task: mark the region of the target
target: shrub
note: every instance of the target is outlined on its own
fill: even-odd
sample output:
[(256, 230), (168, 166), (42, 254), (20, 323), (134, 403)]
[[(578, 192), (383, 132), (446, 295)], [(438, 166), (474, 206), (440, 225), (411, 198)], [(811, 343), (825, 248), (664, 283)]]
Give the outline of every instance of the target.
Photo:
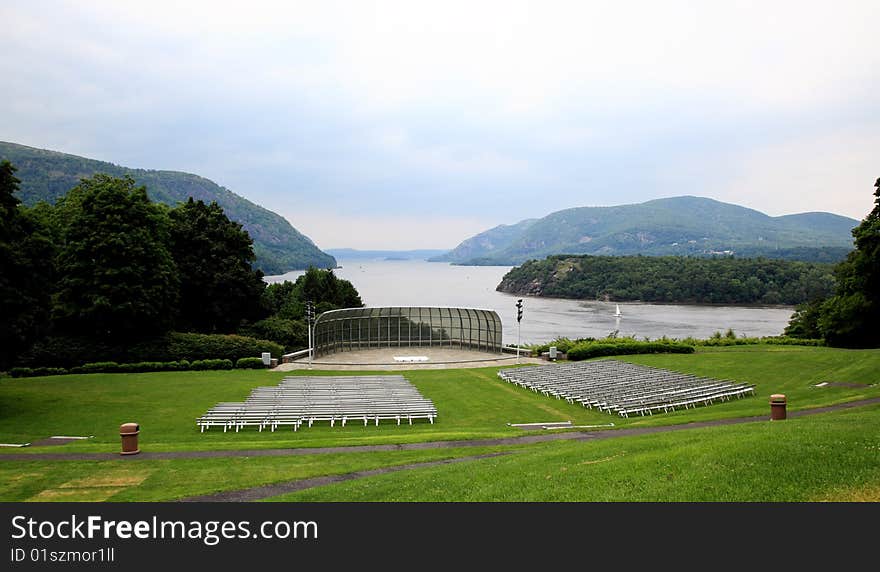
[(308, 325), (302, 320), (287, 319), (276, 316), (272, 316), (241, 328), (240, 332), (244, 335), (278, 343), (289, 351), (306, 347), (308, 340)]
[(114, 373), (120, 371), (120, 367), (117, 362), (109, 361), (104, 362), (99, 362), (87, 363), (78, 368), (78, 373)]
[(606, 356), (657, 353), (693, 353), (695, 350), (693, 346), (680, 343), (624, 341), (620, 342), (586, 342), (577, 344), (566, 352), (569, 360), (576, 361)]
[(10, 375), (14, 378), (29, 377), (33, 377), (33, 369), (28, 367), (14, 367), (10, 369)]
[(38, 367), (33, 369), (33, 376), (36, 377), (40, 376), (61, 375), (65, 375), (69, 372), (65, 368), (49, 367)]
[(540, 356), (544, 352), (548, 352), (551, 346), (555, 346), (559, 352), (566, 353), (573, 347), (579, 343), (596, 341), (594, 338), (582, 338), (575, 340), (565, 337), (560, 337), (548, 343), (533, 347), (532, 350), (535, 354)]
[(266, 367), (261, 358), (253, 357), (246, 357), (244, 358), (239, 358), (235, 364), (235, 368), (240, 369), (262, 369)]
[(270, 341), (236, 335), (221, 335), (172, 332), (166, 335), (130, 345), (114, 346), (80, 337), (62, 336), (47, 337), (36, 344), (20, 361), (18, 365), (30, 367), (42, 366), (72, 368), (86, 364), (107, 363), (111, 360), (123, 363), (164, 362), (175, 362), (211, 359), (227, 359), (233, 361), (243, 357), (251, 357), (268, 351), (273, 357), (280, 358), (284, 351), (283, 346)]
[(207, 359), (203, 360), (198, 360), (191, 362), (190, 369), (198, 371), (207, 370), (219, 370), (224, 369), (226, 370), (233, 369), (233, 362), (228, 359)]
[(168, 337), (168, 359), (204, 360), (209, 359), (224, 359), (232, 361), (245, 357), (251, 357), (266, 352), (270, 353), (273, 357), (280, 358), (285, 349), (280, 345), (270, 341), (236, 335), (217, 335), (186, 333), (171, 333)]

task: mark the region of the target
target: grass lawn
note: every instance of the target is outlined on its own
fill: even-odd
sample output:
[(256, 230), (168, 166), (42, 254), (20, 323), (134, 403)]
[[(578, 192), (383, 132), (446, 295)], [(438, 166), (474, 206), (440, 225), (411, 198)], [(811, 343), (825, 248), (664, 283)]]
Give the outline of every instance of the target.
[(756, 383), (757, 397), (662, 415), (624, 419), (551, 398), (499, 381), (495, 368), (452, 370), (428, 370), (405, 372), (405, 376), (436, 404), (440, 416), (435, 425), (421, 421), (410, 427), (387, 422), (377, 427), (354, 424), (331, 428), (325, 423), (293, 433), (290, 429), (259, 433), (253, 427), (236, 434), (215, 428), (201, 434), (194, 420), (219, 401), (242, 401), (253, 387), (277, 384), (287, 373), (262, 371), (170, 372), (136, 374), (98, 374), (0, 380), (0, 443), (31, 442), (54, 435), (96, 436), (92, 439), (54, 448), (0, 449), (0, 453), (62, 451), (119, 451), (118, 425), (131, 421), (141, 423), (141, 450), (154, 451), (296, 447), (394, 443), (519, 435), (523, 432), (506, 423), (571, 420), (575, 424), (629, 426), (659, 425), (720, 418), (769, 414), (768, 395), (779, 392), (787, 394), (791, 411), (880, 395), (880, 384), (855, 388), (814, 388), (819, 381), (843, 381), (868, 384), (880, 382), (880, 350), (844, 350), (825, 348), (758, 346), (745, 351), (740, 347), (703, 351), (690, 355), (661, 355), (627, 356), (627, 361), (707, 376)]
[(383, 467), (469, 456), (489, 452), (489, 449), (468, 447), (459, 449), (332, 454), (277, 457), (245, 457), (160, 460), (60, 461), (32, 461), (0, 462), (0, 501), (167, 501), (187, 497), (326, 475), (332, 475)]
[(880, 501), (880, 406), (774, 422), (769, 421), (592, 442), (560, 442), (543, 444), (511, 455), (385, 475), (315, 488), (271, 499), (277, 501), (512, 501), (671, 502)]
[[(118, 425), (132, 420), (141, 424), (140, 446), (145, 451), (248, 449), (397, 443), (525, 435), (507, 423), (568, 420), (585, 425), (645, 426), (769, 414), (768, 395), (779, 392), (787, 394), (791, 411), (880, 396), (880, 351), (767, 346), (702, 349), (695, 354), (627, 356), (627, 361), (701, 375), (757, 384), (757, 397), (667, 414), (625, 419), (589, 410), (504, 383), (496, 376), (497, 368), (411, 371), (403, 374), (437, 405), (439, 418), (434, 424), (328, 427), (326, 423), (310, 428), (259, 433), (253, 427), (236, 434), (215, 429), (201, 434), (194, 420), (219, 401), (242, 401), (253, 387), (277, 384), (287, 373), (264, 371), (172, 372), (137, 374), (100, 374), (0, 380), (0, 443), (32, 442), (53, 435), (95, 435), (94, 439), (56, 447), (0, 448), (0, 453), (119, 452)], [(420, 469), (302, 492), (297, 500), (417, 500), (787, 500), (853, 495), (876, 500), (880, 413), (874, 408), (766, 423), (584, 443), (562, 442), (513, 447), (515, 455), (431, 469)], [(364, 469), (479, 454), (482, 448), (424, 450), (279, 457), (85, 462), (0, 461), (0, 500), (161, 500)], [(778, 446), (788, 469), (767, 469)], [(813, 387), (822, 380), (864, 384), (857, 387)]]

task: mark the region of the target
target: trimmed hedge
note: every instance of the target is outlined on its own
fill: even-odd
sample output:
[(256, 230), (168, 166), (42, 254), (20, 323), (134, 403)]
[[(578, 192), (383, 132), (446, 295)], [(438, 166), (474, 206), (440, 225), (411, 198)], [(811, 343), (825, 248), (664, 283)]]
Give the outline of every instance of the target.
[(36, 344), (22, 359), (19, 365), (33, 367), (38, 365), (69, 368), (85, 364), (106, 363), (141, 363), (148, 362), (161, 363), (215, 359), (227, 359), (233, 362), (241, 358), (258, 356), (267, 351), (279, 361), (285, 350), (281, 345), (270, 341), (235, 335), (205, 334), (173, 332), (161, 337), (128, 345), (111, 345), (82, 338), (59, 336), (45, 338)]
[[(233, 361), (228, 359), (207, 359), (190, 362), (186, 360), (163, 362), (150, 362), (120, 363), (109, 361), (88, 363), (70, 368), (39, 367), (35, 368), (23, 367), (12, 368), (9, 373), (13, 377), (17, 378), (72, 374), (109, 373), (132, 373), (193, 370), (197, 371), (212, 370), (233, 370)], [(234, 366), (240, 369), (261, 369), (266, 367), (263, 363), (261, 358), (253, 357), (239, 358)]]
[(243, 358), (240, 358), (236, 361), (235, 366), (236, 369), (263, 369), (267, 367), (263, 362), (262, 358), (252, 357), (247, 357)]
[(694, 353), (695, 349), (693, 346), (680, 343), (640, 342), (627, 341), (614, 343), (602, 342), (588, 342), (576, 344), (566, 352), (568, 360), (577, 361), (606, 356), (657, 353)]
[(10, 370), (10, 375), (15, 378), (30, 377), (38, 377), (56, 375), (64, 375), (69, 372), (65, 368), (45, 367), (30, 368), (24, 367), (17, 367)]
[(199, 360), (193, 361), (190, 365), (190, 369), (195, 371), (206, 370), (229, 370), (233, 369), (233, 362), (228, 359), (207, 359), (205, 360)]
[(786, 336), (775, 336), (755, 338), (743, 337), (738, 338), (713, 336), (705, 340), (685, 339), (684, 342), (699, 346), (717, 347), (764, 344), (769, 345), (782, 345), (809, 346), (816, 347), (825, 345), (824, 340), (818, 339), (795, 338)]

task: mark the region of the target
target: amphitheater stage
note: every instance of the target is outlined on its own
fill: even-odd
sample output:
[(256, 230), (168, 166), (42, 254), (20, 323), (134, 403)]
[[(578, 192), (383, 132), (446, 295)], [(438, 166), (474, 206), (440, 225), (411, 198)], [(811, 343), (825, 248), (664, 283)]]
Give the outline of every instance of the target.
[[(515, 365), (517, 361), (516, 354), (490, 353), (470, 350), (430, 347), (403, 347), (399, 348), (378, 348), (366, 350), (349, 351), (319, 356), (313, 359), (311, 369), (315, 370), (354, 371), (363, 371), (380, 370), (384, 371), (434, 369), (456, 369)], [(272, 371), (290, 371), (308, 369), (309, 365), (306, 357), (292, 362), (280, 364)], [(523, 364), (547, 364), (544, 360), (521, 356), (518, 360)], [(421, 361), (399, 361), (394, 358), (424, 358), (428, 359)]]

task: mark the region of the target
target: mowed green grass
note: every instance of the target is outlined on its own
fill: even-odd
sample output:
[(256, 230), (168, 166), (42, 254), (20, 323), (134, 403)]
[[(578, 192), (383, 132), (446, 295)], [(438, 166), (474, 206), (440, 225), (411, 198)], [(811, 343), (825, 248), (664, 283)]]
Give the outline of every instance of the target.
[[(28, 442), (54, 435), (94, 435), (95, 439), (49, 448), (0, 449), (4, 453), (119, 451), (118, 424), (131, 421), (141, 423), (141, 448), (145, 451), (248, 449), (394, 443), (524, 435), (506, 423), (567, 420), (586, 425), (642, 426), (769, 414), (768, 395), (786, 393), (790, 411), (879, 396), (880, 349), (866, 351), (760, 346), (701, 351), (692, 355), (629, 356), (628, 361), (701, 375), (756, 383), (758, 396), (703, 408), (628, 420), (589, 410), (504, 383), (496, 377), (497, 369), (405, 371), (405, 376), (438, 406), (437, 424), (328, 427), (326, 423), (299, 431), (257, 432), (253, 427), (242, 432), (198, 431), (194, 420), (218, 401), (242, 401), (253, 387), (277, 384), (287, 373), (260, 371), (107, 374), (0, 380), (0, 443)], [(781, 500), (845, 499), (880, 500), (878, 408), (870, 408), (786, 420), (593, 442), (560, 442), (502, 448), (512, 455), (432, 469), (418, 469), (305, 491), (283, 500)], [(158, 501), (380, 467), (479, 454), (490, 449), (468, 447), (421, 451), (365, 452), (298, 456), (206, 459), (78, 461), (0, 461), (0, 500)], [(821, 380), (864, 384), (854, 388), (815, 388)]]
[(506, 456), (379, 476), (320, 487), (270, 499), (276, 501), (488, 501), (691, 502), (880, 501), (880, 406), (778, 421), (767, 421), (590, 442), (560, 442), (543, 444)]
[(322, 476), (482, 454), (489, 451), (485, 448), (468, 447), (419, 451), (370, 452), (272, 457), (234, 457), (161, 460), (125, 459), (102, 461), (0, 461), (0, 502), (30, 502), (167, 501), (194, 496)]
[[(72, 443), (59, 448), (0, 449), (0, 454), (13, 452), (82, 451), (118, 451), (119, 443), (118, 426), (127, 421), (141, 424), (140, 444), (143, 451), (157, 451), (329, 446), (447, 440), (522, 435), (507, 423), (568, 420), (583, 425), (637, 426), (679, 423), (710, 419), (769, 414), (768, 395), (779, 392), (788, 395), (790, 411), (879, 396), (880, 382), (880, 350), (844, 350), (825, 348), (754, 346), (703, 351), (690, 355), (627, 356), (628, 361), (690, 373), (757, 384), (757, 397), (662, 415), (624, 419), (543, 396), (498, 380), (497, 368), (411, 371), (403, 374), (438, 407), (439, 417), (434, 426), (422, 420), (411, 426), (384, 422), (378, 427), (353, 423), (343, 428), (323, 423), (294, 432), (289, 429), (260, 433), (254, 428), (226, 433), (217, 428), (200, 434), (194, 420), (219, 401), (243, 401), (253, 387), (276, 384), (289, 373), (260, 371), (172, 372), (136, 374), (100, 374), (0, 380), (0, 443), (31, 442), (54, 435), (95, 436), (91, 440)], [(856, 388), (815, 388), (819, 381), (842, 381), (865, 384)]]
[[(433, 425), (424, 420), (398, 426), (394, 421), (384, 421), (378, 426), (354, 422), (342, 427), (331, 427), (325, 422), (294, 432), (289, 428), (260, 432), (253, 427), (225, 434), (219, 427), (200, 433), (194, 420), (216, 403), (226, 401), (243, 401), (253, 387), (278, 384), (285, 374), (259, 371), (242, 371), (133, 374), (101, 374), (39, 378), (24, 380), (4, 380), (0, 385), (0, 442), (30, 442), (53, 435), (96, 436), (90, 440), (64, 445), (63, 451), (117, 451), (119, 447), (119, 424), (130, 421), (141, 424), (140, 443), (142, 451), (273, 448), (394, 443), (435, 440), (457, 440), (481, 437), (520, 435), (521, 431), (507, 426), (507, 422), (541, 421), (610, 422), (609, 416), (513, 387), (498, 380), (495, 369), (481, 369), (409, 372), (405, 374), (438, 408), (439, 420)], [(0, 452), (42, 452), (63, 450), (31, 447)]]

